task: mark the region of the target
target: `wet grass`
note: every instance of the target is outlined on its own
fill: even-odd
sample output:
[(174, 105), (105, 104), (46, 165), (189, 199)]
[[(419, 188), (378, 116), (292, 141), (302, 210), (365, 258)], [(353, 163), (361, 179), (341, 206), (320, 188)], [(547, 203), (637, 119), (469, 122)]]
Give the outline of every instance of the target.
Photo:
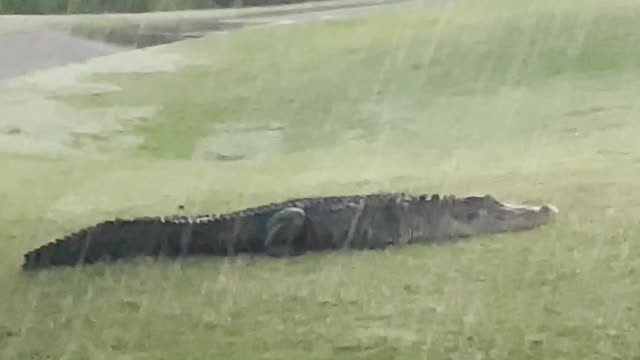
[[(159, 109), (144, 122), (124, 129), (144, 140), (140, 146), (110, 150), (98, 159), (88, 156), (51, 158), (7, 154), (0, 157), (4, 175), (0, 184), (2, 256), (1, 273), (0, 358), (113, 358), (128, 355), (143, 359), (211, 358), (346, 359), (418, 359), (635, 358), (639, 356), (640, 287), (637, 283), (640, 197), (635, 195), (635, 179), (640, 175), (639, 110), (634, 101), (640, 94), (637, 5), (623, 1), (587, 6), (568, 1), (561, 7), (540, 3), (528, 9), (508, 1), (488, 0), (469, 5), (411, 14), (399, 12), (358, 20), (235, 33), (169, 46), (195, 62), (171, 72), (100, 75), (89, 80), (118, 85), (123, 90), (88, 96), (59, 95), (56, 100), (77, 109), (150, 106)], [(317, 254), (291, 260), (247, 259), (192, 259), (177, 263), (132, 263), (48, 272), (30, 276), (18, 273), (22, 253), (50, 239), (107, 217), (174, 213), (181, 203), (189, 213), (219, 212), (294, 196), (379, 190), (492, 194), (506, 200), (555, 203), (562, 211), (556, 224), (531, 232), (481, 238), (444, 246), (414, 246), (382, 252)], [(242, 160), (225, 162), (208, 160), (207, 153), (242, 154)], [(273, 137), (268, 142), (245, 136), (249, 133)]]

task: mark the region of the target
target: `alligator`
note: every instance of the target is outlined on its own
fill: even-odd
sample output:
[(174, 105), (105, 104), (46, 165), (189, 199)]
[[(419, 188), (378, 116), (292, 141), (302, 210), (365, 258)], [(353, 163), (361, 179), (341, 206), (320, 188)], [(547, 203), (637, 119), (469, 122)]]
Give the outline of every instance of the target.
[(129, 219), (117, 218), (88, 227), (26, 253), (22, 267), (25, 271), (57, 266), (72, 266), (92, 264), (101, 261), (116, 261), (138, 256), (172, 258), (188, 255), (207, 255), (230, 256), (245, 253), (281, 257), (299, 256), (306, 252), (339, 249), (384, 249), (390, 246), (402, 246), (410, 243), (431, 242), (531, 229), (548, 223), (558, 211), (554, 205), (516, 205), (498, 201), (490, 195), (459, 197), (452, 195), (412, 195), (407, 192), (297, 198), (218, 215), (140, 217)]

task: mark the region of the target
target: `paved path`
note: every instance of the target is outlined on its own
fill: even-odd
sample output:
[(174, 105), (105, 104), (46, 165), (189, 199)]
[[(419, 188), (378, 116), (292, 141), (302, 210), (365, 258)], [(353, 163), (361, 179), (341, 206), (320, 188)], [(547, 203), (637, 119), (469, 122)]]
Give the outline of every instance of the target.
[(29, 73), (36, 70), (77, 62), (82, 62), (94, 57), (108, 55), (121, 50), (117, 47), (98, 42), (75, 37), (63, 31), (36, 31), (32, 32), (0, 34), (0, 48), (2, 52), (0, 59), (0, 80)]

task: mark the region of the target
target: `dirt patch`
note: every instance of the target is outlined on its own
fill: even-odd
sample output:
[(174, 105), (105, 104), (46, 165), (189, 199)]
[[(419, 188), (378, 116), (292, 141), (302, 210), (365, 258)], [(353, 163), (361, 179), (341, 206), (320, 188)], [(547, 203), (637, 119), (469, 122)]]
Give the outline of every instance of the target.
[(220, 124), (214, 127), (213, 134), (203, 139), (197, 143), (193, 156), (194, 159), (202, 160), (227, 161), (232, 161), (266, 156), (281, 152), (283, 144), (283, 134), (284, 126), (280, 124), (269, 124), (265, 126), (231, 126), (227, 124)]
[(128, 134), (127, 129), (151, 119), (157, 109), (153, 107), (132, 107), (116, 106), (103, 109), (93, 109), (79, 110), (64, 104), (50, 97), (41, 97), (32, 89), (15, 89), (8, 87), (0, 87), (0, 106), (5, 116), (0, 119), (0, 152), (6, 152), (28, 154), (47, 154), (52, 156), (94, 153), (107, 149), (126, 149), (139, 145), (142, 138)]

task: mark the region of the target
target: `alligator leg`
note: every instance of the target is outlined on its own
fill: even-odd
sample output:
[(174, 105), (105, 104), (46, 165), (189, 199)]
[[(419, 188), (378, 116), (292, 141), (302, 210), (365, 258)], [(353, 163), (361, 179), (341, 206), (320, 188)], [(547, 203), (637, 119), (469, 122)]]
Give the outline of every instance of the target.
[(267, 236), (265, 240), (265, 251), (267, 255), (275, 257), (283, 257), (300, 255), (303, 250), (296, 246), (296, 240), (300, 238), (303, 234), (306, 214), (301, 208), (291, 207), (282, 210), (273, 215), (269, 220), (267, 224)]

